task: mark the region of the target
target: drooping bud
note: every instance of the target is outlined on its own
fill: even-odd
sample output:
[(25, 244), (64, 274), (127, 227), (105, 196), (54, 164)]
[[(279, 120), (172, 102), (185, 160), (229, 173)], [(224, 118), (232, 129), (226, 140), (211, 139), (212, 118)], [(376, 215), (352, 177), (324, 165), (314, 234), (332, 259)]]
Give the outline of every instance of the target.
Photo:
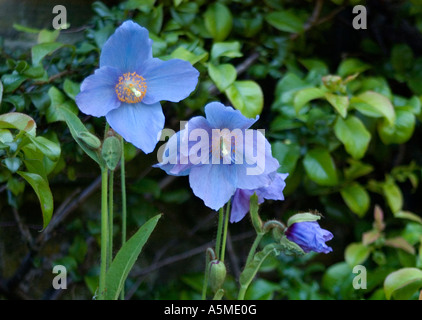
[(119, 139), (115, 136), (108, 136), (104, 141), (101, 152), (101, 154), (107, 166), (110, 170), (114, 170), (119, 162), (121, 157), (121, 147)]
[(222, 286), (225, 280), (226, 276), (226, 268), (224, 262), (218, 260), (214, 260), (210, 262), (210, 267), (209, 280), (211, 288), (213, 292), (217, 292)]

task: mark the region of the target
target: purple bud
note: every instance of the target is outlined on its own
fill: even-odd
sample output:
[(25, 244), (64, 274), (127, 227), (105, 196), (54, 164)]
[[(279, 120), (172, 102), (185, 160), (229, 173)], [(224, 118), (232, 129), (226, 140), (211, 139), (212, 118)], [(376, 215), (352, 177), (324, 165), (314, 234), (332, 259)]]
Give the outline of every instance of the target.
[(332, 248), (326, 245), (325, 242), (330, 240), (334, 237), (332, 233), (324, 229), (322, 229), (316, 221), (304, 221), (302, 222), (296, 222), (289, 226), (285, 232), (287, 239), (294, 242), (298, 245), (307, 253), (311, 251), (326, 253), (332, 252)]

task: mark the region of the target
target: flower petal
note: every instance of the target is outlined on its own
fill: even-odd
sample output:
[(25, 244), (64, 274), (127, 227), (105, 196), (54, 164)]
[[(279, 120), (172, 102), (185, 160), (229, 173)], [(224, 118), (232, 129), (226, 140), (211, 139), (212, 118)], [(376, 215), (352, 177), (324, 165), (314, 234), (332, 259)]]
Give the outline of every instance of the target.
[(243, 154), (244, 155), (243, 164), (236, 164), (237, 178), (237, 188), (246, 189), (256, 189), (268, 186), (273, 181), (276, 171), (279, 167), (279, 161), (272, 156), (271, 146), (262, 133), (256, 130), (250, 130), (249, 128), (245, 134)]
[(148, 30), (129, 20), (124, 22), (121, 26), (117, 28), (114, 34), (110, 36), (110, 37), (103, 46), (100, 58), (100, 67), (109, 66), (120, 69), (123, 73), (136, 71), (142, 64), (146, 60), (152, 58), (152, 40), (149, 39), (149, 34)]
[(250, 197), (254, 194), (254, 190), (237, 189), (232, 199), (231, 205), (231, 209), (230, 222), (233, 223), (238, 222), (243, 219), (245, 215), (249, 212), (250, 208)]
[(284, 198), (283, 191), (286, 185), (285, 180), (289, 174), (285, 174), (277, 173), (274, 179), (271, 183), (271, 184), (266, 187), (259, 188), (256, 192), (259, 196), (265, 199), (276, 200), (284, 200)]
[(140, 74), (145, 78), (147, 89), (146, 95), (143, 99), (143, 103), (150, 104), (164, 100), (173, 102), (177, 102), (188, 97), (197, 85), (199, 73), (189, 62), (178, 59), (173, 59), (166, 61), (161, 60), (157, 58), (152, 58), (145, 62), (143, 66), (139, 70)]
[(117, 97), (115, 90), (115, 87), (118, 81), (120, 74), (119, 70), (109, 67), (102, 67), (104, 68), (97, 69), (94, 74), (87, 77), (81, 84), (81, 91), (76, 97), (76, 102), (79, 108), (83, 113), (97, 117), (104, 116), (110, 111), (117, 108), (121, 105), (121, 101)]
[(247, 118), (238, 110), (236, 110), (231, 107), (227, 107), (221, 103), (217, 102), (211, 102), (205, 106), (205, 111), (206, 117), (212, 127), (222, 129), (226, 128), (230, 130), (237, 129), (246, 129), (253, 125), (259, 118), (259, 115), (254, 119)]
[(226, 204), (235, 192), (235, 183), (236, 177), (233, 170), (231, 170), (230, 165), (224, 165), (206, 165), (196, 166), (191, 169), (189, 176), (190, 185), (195, 195), (203, 200), (206, 206), (214, 210), (218, 210)]
[(111, 127), (127, 141), (144, 151), (144, 153), (149, 153), (153, 151), (160, 137), (160, 133), (164, 126), (165, 118), (160, 103), (152, 104), (154, 105), (146, 105), (142, 103), (132, 104), (128, 104), (124, 103), (120, 108), (113, 110), (106, 115), (106, 118)]
[(316, 221), (306, 221), (304, 222), (297, 222), (292, 224), (285, 232), (287, 239), (296, 243), (303, 249), (305, 253), (312, 251), (326, 253), (326, 254), (332, 251), (332, 248), (326, 245), (325, 242), (330, 240), (334, 237), (332, 233), (324, 229), (322, 229)]

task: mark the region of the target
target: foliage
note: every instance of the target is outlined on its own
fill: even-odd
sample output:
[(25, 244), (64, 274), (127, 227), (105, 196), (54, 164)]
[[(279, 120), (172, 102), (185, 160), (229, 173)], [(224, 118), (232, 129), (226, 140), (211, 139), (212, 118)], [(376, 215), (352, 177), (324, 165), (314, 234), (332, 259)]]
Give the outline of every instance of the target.
[[(129, 18), (148, 29), (153, 40), (153, 54), (163, 59), (178, 58), (191, 62), (201, 73), (197, 89), (189, 98), (177, 104), (165, 102), (166, 127), (179, 131), (179, 122), (202, 113), (201, 107), (208, 102), (219, 100), (233, 106), (248, 117), (261, 116), (256, 128), (264, 128), (274, 155), (281, 164), (280, 172), (287, 173), (285, 201), (263, 203), (261, 217), (287, 219), (295, 212), (316, 209), (324, 215), (321, 223), (334, 234), (332, 254), (302, 256), (272, 255), (271, 237), (266, 235), (260, 252), (266, 259), (256, 260), (259, 270), (245, 295), (245, 299), (417, 299), (422, 285), (422, 210), (419, 199), (422, 157), (420, 145), (422, 81), (421, 34), (422, 9), (411, 1), (378, 3), (361, 1), (286, 1), (222, 0), (212, 1), (160, 0), (153, 1), (127, 0), (111, 8), (99, 1), (92, 4), (93, 16), (84, 27), (83, 40), (65, 44), (58, 30), (35, 30), (26, 26), (14, 25), (18, 31), (36, 34), (36, 43), (29, 49), (12, 50), (3, 45), (0, 52), (0, 194), (1, 222), (15, 221), (21, 235), (12, 237), (7, 230), (0, 238), (5, 244), (4, 262), (0, 264), (0, 278), (8, 279), (6, 287), (0, 287), (0, 294), (7, 298), (55, 298), (54, 293), (25, 286), (38, 269), (45, 271), (38, 288), (50, 287), (52, 265), (60, 263), (67, 267), (78, 298), (90, 298), (94, 293), (99, 272), (96, 265), (99, 237), (99, 211), (91, 202), (99, 188), (99, 172), (94, 164), (102, 159), (94, 151), (105, 122), (79, 113), (75, 101), (81, 82), (97, 68), (100, 48), (121, 22)], [(127, 281), (128, 297), (148, 299), (200, 299), (203, 277), (203, 247), (213, 236), (215, 215), (190, 194), (186, 179), (174, 179), (151, 167), (158, 159), (138, 152), (127, 143), (125, 149), (128, 172), (129, 227), (132, 233), (158, 213), (164, 213), (160, 224), (144, 248), (144, 262), (136, 264)], [(251, 224), (246, 220), (230, 226), (232, 246), (238, 257), (243, 257), (245, 238), (250, 239)], [(242, 273), (235, 258), (228, 262), (225, 297), (234, 299), (239, 285), (234, 279)], [(368, 8), (368, 30), (354, 30), (352, 8), (359, 3)], [(356, 264), (367, 267), (367, 289), (356, 289), (352, 286)], [(75, 298), (69, 290), (64, 290), (62, 299)], [(189, 259), (189, 267), (179, 263), (180, 259)], [(35, 191), (27, 193), (28, 185)], [(27, 229), (34, 224), (36, 231)]]

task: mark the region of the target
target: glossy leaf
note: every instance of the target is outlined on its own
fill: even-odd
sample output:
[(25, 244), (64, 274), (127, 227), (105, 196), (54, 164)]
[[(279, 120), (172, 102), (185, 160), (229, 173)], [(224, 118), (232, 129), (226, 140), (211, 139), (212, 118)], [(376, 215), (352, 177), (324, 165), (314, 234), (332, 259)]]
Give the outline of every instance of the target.
[(217, 2), (209, 5), (204, 15), (204, 22), (206, 28), (213, 38), (215, 42), (223, 41), (229, 35), (232, 28), (233, 22), (233, 18), (231, 13), (228, 7), (221, 3)]
[(370, 252), (370, 248), (366, 246), (361, 243), (350, 243), (345, 250), (345, 261), (347, 262), (349, 266), (353, 268), (354, 266), (359, 265), (366, 261), (366, 260), (369, 256)]
[(385, 181), (382, 185), (382, 189), (384, 196), (386, 199), (389, 206), (393, 213), (395, 213), (401, 210), (403, 205), (403, 197), (402, 193), (400, 189), (395, 182), (390, 176), (388, 176)]
[(264, 101), (263, 93), (261, 87), (255, 82), (251, 80), (243, 80), (241, 81), (235, 81), (231, 86), (227, 88), (225, 92), (230, 101), (235, 108), (241, 111), (243, 115), (249, 118), (254, 118), (262, 112)]
[(391, 273), (387, 276), (384, 282), (384, 291), (387, 299), (391, 299), (393, 297), (406, 300), (416, 293), (417, 289), (422, 288), (422, 270), (415, 268), (403, 268)]
[(379, 135), (384, 144), (390, 144), (394, 143), (397, 144), (401, 144), (407, 142), (412, 136), (416, 123), (416, 119), (413, 113), (407, 111), (399, 110), (396, 112), (396, 116), (394, 124), (392, 125), (387, 121), (381, 121), (377, 127)]
[(343, 120), (342, 118), (338, 117), (334, 127), (334, 131), (337, 138), (342, 142), (345, 147), (346, 151), (355, 159), (361, 159), (365, 154), (369, 144), (371, 137), (371, 135), (359, 118), (354, 116), (350, 116)]
[(234, 66), (230, 64), (223, 64), (215, 66), (214, 64), (210, 63), (208, 65), (208, 72), (211, 78), (217, 87), (221, 92), (223, 92), (236, 80), (237, 74), (236, 70)]
[(300, 33), (304, 31), (304, 22), (295, 13), (288, 11), (276, 11), (268, 14), (265, 18), (268, 23), (278, 30), (290, 33)]
[(0, 116), (0, 129), (17, 129), (23, 131), (32, 136), (35, 137), (36, 131), (36, 124), (34, 120), (29, 116), (25, 114), (16, 112), (11, 112), (1, 115)]
[(370, 198), (366, 189), (356, 182), (354, 183), (343, 188), (342, 188), (340, 192), (342, 197), (349, 209), (360, 217), (363, 217), (369, 208), (370, 202)]
[(346, 96), (339, 95), (331, 93), (325, 93), (325, 97), (327, 100), (342, 117), (344, 118), (346, 117), (349, 105), (349, 98)]
[(118, 297), (124, 285), (125, 281), (148, 239), (155, 228), (161, 215), (156, 215), (139, 228), (137, 232), (124, 244), (116, 255), (106, 275), (106, 287), (105, 300), (116, 300)]
[(351, 98), (351, 102), (354, 108), (366, 115), (372, 117), (383, 117), (387, 120), (390, 125), (394, 125), (396, 116), (394, 108), (390, 100), (385, 96), (373, 91), (367, 91), (359, 95)]
[(338, 179), (336, 169), (334, 162), (329, 153), (326, 149), (320, 148), (316, 148), (308, 151), (303, 160), (304, 167), (309, 178), (318, 184), (324, 186), (332, 186), (337, 185)]
[(55, 51), (64, 46), (62, 45), (64, 44), (57, 42), (45, 42), (47, 43), (43, 43), (33, 46), (31, 50), (32, 56), (32, 64), (34, 65), (38, 65), (46, 56), (51, 54)]
[(45, 229), (49, 223), (51, 219), (53, 212), (54, 207), (53, 198), (48, 182), (41, 176), (35, 173), (25, 172), (21, 171), (16, 172), (29, 183), (34, 190), (40, 202), (43, 218), (43, 229)]
[(306, 88), (301, 90), (297, 92), (294, 98), (294, 106), (297, 114), (298, 112), (299, 114), (300, 109), (304, 106), (310, 101), (316, 99), (324, 97), (324, 91), (320, 89), (315, 87), (310, 87), (312, 88)]

